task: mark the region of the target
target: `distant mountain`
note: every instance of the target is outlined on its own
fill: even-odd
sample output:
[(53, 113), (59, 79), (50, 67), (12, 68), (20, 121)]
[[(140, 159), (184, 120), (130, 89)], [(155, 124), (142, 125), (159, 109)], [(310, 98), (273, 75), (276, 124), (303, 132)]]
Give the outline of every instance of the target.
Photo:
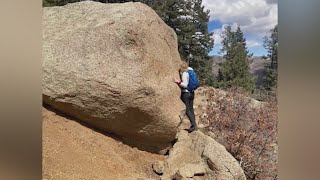
[[(256, 79), (256, 84), (257, 86), (262, 85), (262, 83), (263, 79), (266, 74), (266, 70), (265, 65), (268, 63), (270, 63), (270, 59), (264, 59), (260, 56), (253, 56), (253, 57), (249, 59), (250, 65), (250, 72), (255, 75)], [(225, 60), (222, 56), (211, 56), (211, 58), (213, 62), (212, 67), (213, 65), (212, 70), (213, 74), (217, 75), (218, 73), (218, 71), (222, 64)]]

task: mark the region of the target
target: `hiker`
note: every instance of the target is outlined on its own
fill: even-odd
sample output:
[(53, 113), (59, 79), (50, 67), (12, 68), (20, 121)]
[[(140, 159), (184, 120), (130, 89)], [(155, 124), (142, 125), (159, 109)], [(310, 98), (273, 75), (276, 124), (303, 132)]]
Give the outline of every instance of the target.
[(189, 132), (193, 132), (191, 131), (197, 130), (197, 125), (195, 119), (194, 109), (193, 106), (193, 102), (195, 94), (194, 90), (195, 91), (199, 85), (199, 82), (195, 73), (194, 74), (194, 70), (190, 67), (188, 65), (184, 60), (179, 69), (179, 71), (180, 79), (176, 79), (174, 80), (181, 89), (181, 99), (184, 103), (186, 107), (186, 114), (190, 121), (191, 125), (190, 129), (185, 129)]

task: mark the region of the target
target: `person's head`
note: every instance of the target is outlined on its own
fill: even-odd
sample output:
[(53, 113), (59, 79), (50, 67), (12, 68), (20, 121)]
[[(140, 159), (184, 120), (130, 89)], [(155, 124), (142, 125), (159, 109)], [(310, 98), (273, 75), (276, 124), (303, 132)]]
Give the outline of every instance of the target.
[(188, 63), (185, 61), (183, 59), (180, 65), (179, 70), (180, 73), (184, 72), (188, 70)]

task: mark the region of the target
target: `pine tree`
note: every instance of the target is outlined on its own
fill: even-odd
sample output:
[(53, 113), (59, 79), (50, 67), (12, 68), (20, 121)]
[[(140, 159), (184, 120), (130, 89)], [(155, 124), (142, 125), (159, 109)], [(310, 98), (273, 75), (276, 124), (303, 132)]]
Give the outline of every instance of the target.
[(222, 65), (221, 71), (219, 77), (220, 82), (220, 86), (223, 88), (237, 87), (241, 87), (247, 91), (253, 93), (255, 88), (255, 81), (253, 75), (249, 71), (249, 64), (248, 59), (251, 55), (247, 49), (246, 45), (246, 41), (239, 25), (234, 33), (229, 25), (225, 27), (225, 30), (222, 36), (223, 40), (221, 41), (223, 46), (221, 50), (224, 54), (224, 57), (226, 60)]
[(156, 0), (151, 4), (147, 4), (154, 9), (166, 24), (175, 30), (178, 38), (178, 49), (181, 56), (184, 59), (188, 62), (190, 66), (194, 68), (198, 75), (201, 80), (206, 80), (207, 75), (211, 73), (211, 68), (209, 68), (209, 58), (208, 54), (211, 50), (215, 41), (210, 37), (212, 34), (208, 32), (209, 10), (205, 11), (202, 5), (202, 0)]
[(264, 46), (267, 49), (268, 53), (267, 57), (271, 60), (270, 64), (267, 64), (266, 67), (267, 71), (266, 76), (263, 83), (264, 88), (268, 91), (270, 91), (274, 88), (277, 88), (277, 84), (278, 66), (278, 25), (277, 25), (272, 29), (271, 30), (270, 29), (271, 33), (270, 37), (265, 37)]
[(218, 70), (217, 80), (220, 82), (223, 81), (223, 75), (220, 67)]
[(192, 23), (194, 28), (190, 45), (189, 56), (190, 66), (194, 67), (198, 72), (200, 79), (206, 80), (205, 79), (206, 75), (212, 72), (210, 68), (209, 70), (207, 64), (210, 59), (208, 55), (212, 48), (214, 43), (212, 38), (211, 37), (212, 34), (208, 32), (209, 10), (205, 11), (203, 6), (200, 4), (202, 4), (202, 0), (191, 0), (192, 7), (191, 10)]

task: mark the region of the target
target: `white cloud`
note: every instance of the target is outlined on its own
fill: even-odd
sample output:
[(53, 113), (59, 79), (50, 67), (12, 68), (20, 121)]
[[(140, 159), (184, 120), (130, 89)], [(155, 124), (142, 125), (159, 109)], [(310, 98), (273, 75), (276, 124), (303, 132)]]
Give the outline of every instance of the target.
[[(227, 24), (224, 24), (221, 28), (217, 29), (215, 29), (213, 35), (211, 36), (214, 40), (214, 45), (213, 52), (219, 54), (221, 47), (222, 49), (222, 43), (221, 45), (222, 38), (221, 36), (225, 28), (226, 25), (227, 27)], [(262, 45), (262, 38), (260, 38), (256, 36), (251, 36), (250, 39), (247, 39), (245, 36), (246, 40), (247, 47), (250, 51), (251, 48), (263, 48)], [(230, 23), (232, 31), (235, 31), (237, 27), (237, 24), (235, 23), (231, 24)], [(220, 55), (222, 55), (221, 53)]]
[(202, 4), (205, 8), (210, 10), (210, 21), (214, 20), (218, 20), (223, 24), (222, 28), (213, 30), (214, 33), (212, 37), (215, 40), (214, 51), (217, 51), (217, 47), (221, 47), (221, 35), (224, 30), (224, 28), (227, 24), (231, 24), (233, 29), (239, 24), (247, 40), (247, 48), (258, 48), (263, 49), (262, 45), (263, 37), (266, 36), (275, 25), (278, 24), (278, 9), (277, 0), (203, 0)]
[(255, 40), (247, 40), (246, 43), (247, 43), (247, 47), (250, 48), (254, 47), (258, 47), (262, 45), (261, 43)]
[(278, 9), (276, 0), (203, 0), (203, 4), (205, 8), (210, 10), (210, 20), (218, 20), (225, 24), (230, 24), (237, 23), (241, 26), (242, 30), (246, 33), (254, 33), (258, 34), (262, 36), (277, 24), (278, 17), (277, 14)]
[[(214, 30), (214, 35), (213, 33), (212, 37), (214, 40), (215, 47), (217, 45), (221, 45), (222, 38), (221, 36), (223, 32), (226, 25), (225, 23), (222, 27), (222, 28)], [(258, 41), (254, 39), (249, 39), (251, 40), (246, 40), (247, 44), (247, 47), (252, 47), (261, 46), (262, 44)], [(231, 25), (232, 32), (233, 31), (235, 31), (237, 27), (237, 23), (236, 25), (235, 23)]]
[[(212, 32), (214, 32), (212, 36), (212, 37), (214, 40), (214, 45), (216, 46), (221, 45), (222, 38), (221, 36), (224, 30), (227, 25), (228, 24), (224, 24), (220, 29), (216, 29)], [(235, 31), (238, 25), (235, 23), (229, 25), (231, 25), (231, 30), (234, 31)]]
[(217, 46), (215, 45), (220, 45), (222, 40), (221, 36), (221, 32), (222, 33), (220, 29), (216, 29), (218, 30), (215, 30), (213, 35), (212, 36), (213, 40), (214, 38), (214, 45)]

